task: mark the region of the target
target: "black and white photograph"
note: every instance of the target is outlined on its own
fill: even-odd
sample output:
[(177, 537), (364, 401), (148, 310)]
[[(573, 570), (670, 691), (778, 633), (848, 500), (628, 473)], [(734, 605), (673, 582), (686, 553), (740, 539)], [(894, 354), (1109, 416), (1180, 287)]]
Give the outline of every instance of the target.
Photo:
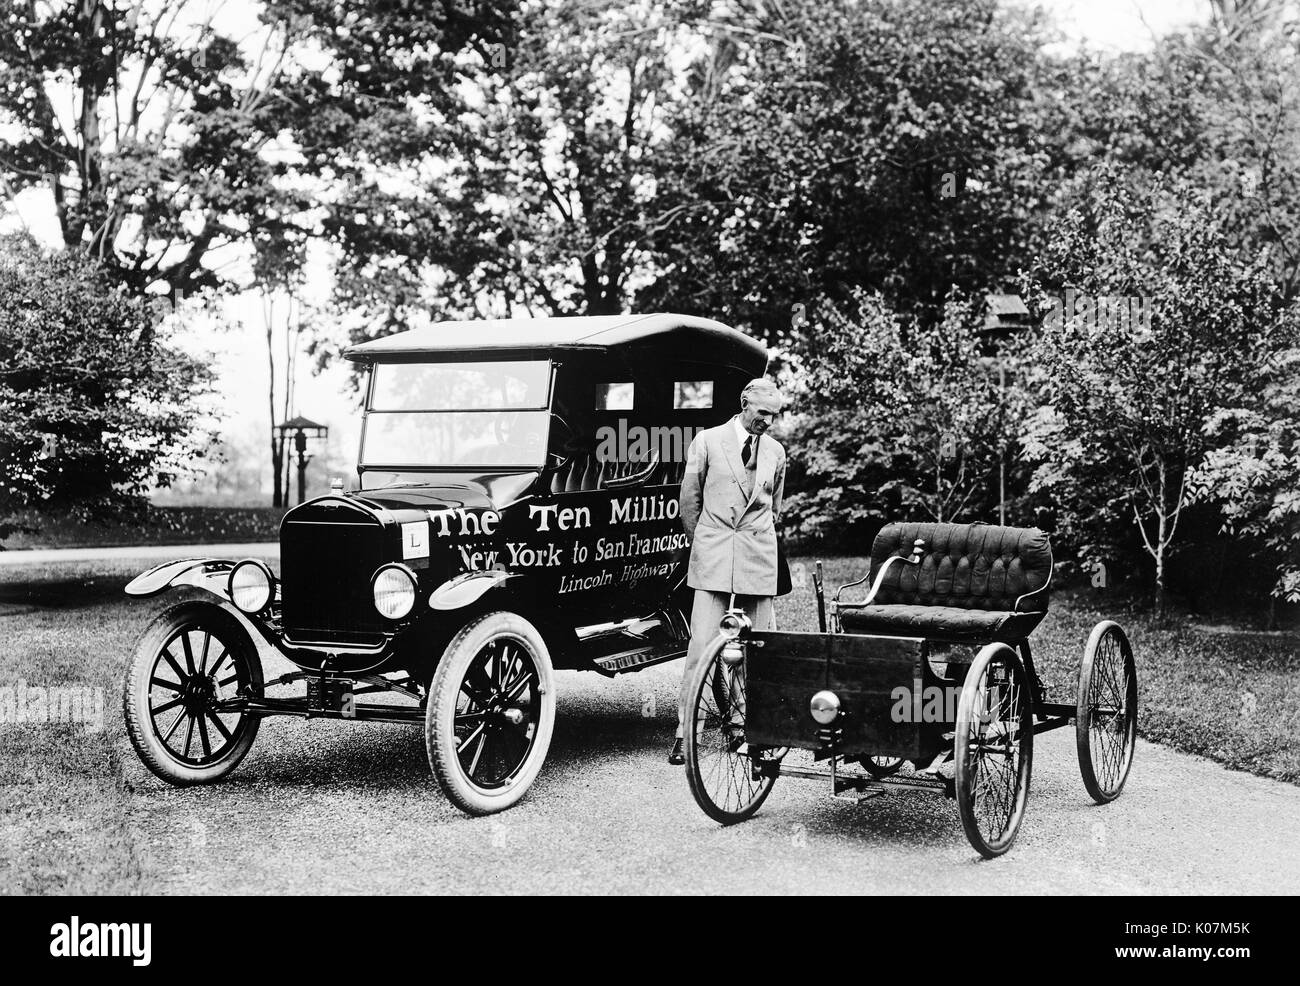
[[(233, 897), (570, 896), (1052, 897), (1022, 920), (1027, 938), (1079, 934), (1078, 960), (1118, 968), (1163, 959), (1229, 974), (1270, 951), (1236, 899), (1300, 895), (1300, 2), (1278, 0), (0, 0), (0, 895), (44, 899), (32, 933), (0, 932), (5, 948), (128, 970), (180, 961), (179, 897), (225, 924)], [(935, 904), (898, 922), (897, 948), (953, 939)], [(319, 936), (310, 901), (286, 929)], [(1147, 898), (1096, 909), (1071, 898)]]

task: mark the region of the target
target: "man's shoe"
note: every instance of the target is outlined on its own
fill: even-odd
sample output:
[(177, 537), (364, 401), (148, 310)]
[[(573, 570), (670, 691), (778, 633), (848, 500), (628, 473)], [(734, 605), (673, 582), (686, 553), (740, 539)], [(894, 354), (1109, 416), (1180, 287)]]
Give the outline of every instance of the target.
[(685, 761), (683, 750), (683, 740), (680, 738), (676, 738), (671, 751), (668, 757), (668, 763), (671, 765), (684, 765)]

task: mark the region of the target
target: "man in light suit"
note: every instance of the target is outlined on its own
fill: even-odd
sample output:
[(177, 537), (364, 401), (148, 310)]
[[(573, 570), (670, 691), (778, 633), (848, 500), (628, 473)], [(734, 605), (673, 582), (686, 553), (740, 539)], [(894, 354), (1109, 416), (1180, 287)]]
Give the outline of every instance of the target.
[(756, 629), (771, 629), (774, 624), (773, 600), (778, 584), (776, 523), (781, 509), (786, 460), (782, 445), (765, 434), (784, 405), (783, 396), (771, 381), (761, 378), (750, 381), (741, 394), (741, 413), (721, 425), (699, 433), (690, 444), (680, 495), (680, 514), (684, 529), (692, 541), (687, 582), (695, 591), (691, 620), (691, 635), (679, 694), (678, 729), (668, 763), (683, 764), (682, 728), (692, 696), (687, 695), (689, 683), (707, 644), (716, 636), (721, 618), (731, 606), (743, 609)]

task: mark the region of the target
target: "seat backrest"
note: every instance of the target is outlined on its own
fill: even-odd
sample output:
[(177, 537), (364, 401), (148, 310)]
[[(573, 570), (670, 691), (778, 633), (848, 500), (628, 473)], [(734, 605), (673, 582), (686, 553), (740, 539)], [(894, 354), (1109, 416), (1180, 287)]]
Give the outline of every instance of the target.
[(600, 464), (593, 453), (574, 455), (560, 463), (551, 475), (550, 488), (552, 493), (576, 492), (597, 489)]
[[(871, 554), (871, 585), (884, 561), (895, 554), (910, 557), (916, 538), (925, 540), (921, 565), (896, 565), (891, 569), (875, 601), (882, 604), (896, 603), (994, 610), (1046, 611), (1053, 561), (1048, 537), (1038, 528), (1017, 528), (984, 524), (889, 523), (876, 535)], [(1016, 607), (1018, 598), (1033, 595)]]
[[(639, 461), (621, 460), (602, 462), (596, 453), (589, 452), (571, 457), (557, 466), (550, 477), (549, 486), (552, 493), (587, 491), (603, 489), (605, 481), (635, 475), (645, 470), (650, 460)], [(682, 482), (685, 467), (684, 463), (664, 462), (646, 478), (644, 485), (648, 486)]]

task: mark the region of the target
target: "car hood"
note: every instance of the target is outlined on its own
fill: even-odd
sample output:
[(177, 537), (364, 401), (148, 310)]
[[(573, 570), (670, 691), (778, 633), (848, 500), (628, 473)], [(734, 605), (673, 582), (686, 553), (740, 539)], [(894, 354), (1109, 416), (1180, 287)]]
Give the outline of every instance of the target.
[(483, 487), (472, 484), (408, 487), (399, 487), (355, 492), (348, 495), (350, 499), (358, 501), (375, 509), (383, 509), (395, 512), (406, 510), (434, 510), (451, 508), (488, 509), (494, 506), (492, 499)]

